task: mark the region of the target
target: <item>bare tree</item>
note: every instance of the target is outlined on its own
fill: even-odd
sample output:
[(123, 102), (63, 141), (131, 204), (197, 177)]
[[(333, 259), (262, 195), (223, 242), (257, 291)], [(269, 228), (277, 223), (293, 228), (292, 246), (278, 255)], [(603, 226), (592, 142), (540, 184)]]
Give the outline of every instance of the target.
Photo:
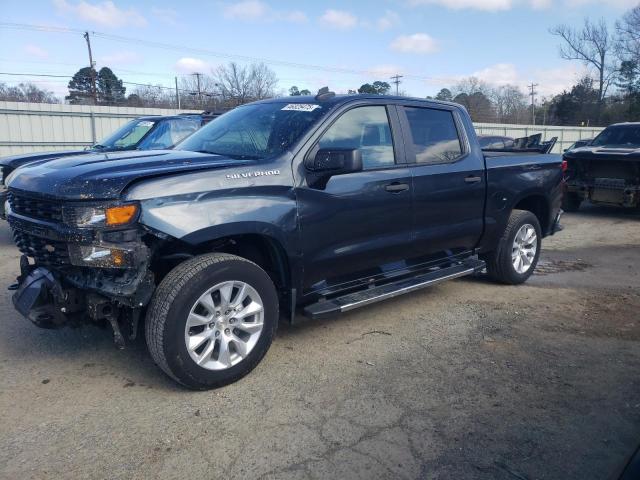
[(223, 101), (228, 102), (234, 105), (239, 105), (250, 101), (273, 97), (278, 81), (274, 72), (262, 63), (243, 66), (231, 61), (229, 64), (218, 67), (213, 73), (213, 77), (219, 89)]
[(493, 102), (498, 122), (505, 123), (519, 123), (521, 118), (523, 118), (527, 110), (526, 96), (518, 87), (511, 85), (505, 85), (493, 89), (490, 97)]
[(60, 100), (55, 96), (53, 92), (40, 88), (32, 83), (21, 83), (16, 86), (9, 86), (4, 83), (0, 83), (0, 100), (7, 101), (42, 103), (60, 103)]
[(495, 120), (495, 114), (494, 107), (491, 101), (492, 90), (489, 84), (475, 77), (468, 77), (458, 82), (451, 90), (454, 96), (453, 101), (463, 105), (467, 110), (475, 122), (490, 122)]
[(161, 86), (145, 85), (147, 86), (137, 86), (127, 98), (127, 104), (131, 106), (138, 107), (169, 108), (175, 108), (176, 104), (174, 92)]
[(610, 33), (604, 18), (594, 24), (589, 19), (585, 19), (583, 27), (579, 29), (575, 29), (567, 25), (558, 25), (549, 32), (560, 37), (563, 42), (560, 46), (560, 54), (562, 58), (569, 60), (578, 60), (595, 69), (598, 77), (598, 88), (599, 100), (602, 102), (613, 79), (618, 69), (617, 60), (615, 55), (617, 46), (614, 36)]
[(616, 21), (616, 32), (618, 36), (618, 52), (621, 59), (631, 61), (637, 64), (640, 63), (640, 4), (627, 12), (620, 21)]
[(217, 105), (217, 99), (220, 95), (220, 90), (215, 78), (211, 75), (203, 74), (199, 72), (194, 72), (193, 74), (184, 76), (180, 80), (179, 94), (180, 94), (182, 108), (187, 109), (216, 109)]

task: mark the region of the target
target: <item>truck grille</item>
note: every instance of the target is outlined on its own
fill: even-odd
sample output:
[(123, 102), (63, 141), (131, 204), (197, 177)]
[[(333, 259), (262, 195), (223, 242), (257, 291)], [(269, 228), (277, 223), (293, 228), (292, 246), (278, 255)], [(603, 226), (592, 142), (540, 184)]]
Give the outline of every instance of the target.
[(63, 242), (51, 240), (35, 236), (18, 230), (14, 230), (13, 235), (14, 241), (20, 252), (35, 259), (38, 264), (43, 265), (59, 266), (64, 265), (69, 265), (70, 263), (67, 244)]
[(20, 215), (41, 220), (60, 223), (63, 219), (62, 212), (62, 205), (57, 202), (30, 197), (14, 193), (9, 191), (8, 199), (12, 211)]

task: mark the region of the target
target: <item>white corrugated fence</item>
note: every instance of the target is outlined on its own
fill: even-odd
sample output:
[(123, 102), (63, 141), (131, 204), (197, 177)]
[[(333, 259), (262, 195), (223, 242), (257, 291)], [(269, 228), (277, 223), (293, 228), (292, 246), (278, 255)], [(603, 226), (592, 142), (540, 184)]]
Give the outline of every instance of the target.
[[(0, 156), (41, 151), (80, 149), (100, 141), (132, 118), (145, 115), (169, 115), (181, 112), (199, 112), (189, 110), (95, 106), (8, 102), (0, 100)], [(557, 135), (558, 139), (554, 152), (559, 153), (577, 140), (585, 138), (593, 138), (603, 128), (539, 126), (479, 123), (475, 125), (478, 134), (498, 135), (516, 138), (542, 132), (544, 141)]]

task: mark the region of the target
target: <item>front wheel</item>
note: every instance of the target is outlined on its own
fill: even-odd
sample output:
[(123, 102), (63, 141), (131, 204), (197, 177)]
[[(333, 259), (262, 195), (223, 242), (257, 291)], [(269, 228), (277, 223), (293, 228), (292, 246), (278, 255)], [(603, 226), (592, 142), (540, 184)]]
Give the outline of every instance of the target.
[(278, 300), (275, 287), (268, 274), (257, 265), (243, 258), (227, 254), (207, 254), (189, 260), (177, 266), (162, 281), (155, 293), (147, 313), (145, 331), (150, 354), (159, 367), (172, 378), (187, 387), (201, 390), (218, 387), (234, 382), (250, 372), (261, 360), (270, 346), (276, 329), (278, 316)]
[(530, 211), (514, 210), (511, 214), (505, 230), (494, 251), (486, 256), (488, 274), (494, 279), (502, 283), (515, 285), (525, 282), (533, 273), (539, 258), (541, 247), (541, 228), (537, 217)]

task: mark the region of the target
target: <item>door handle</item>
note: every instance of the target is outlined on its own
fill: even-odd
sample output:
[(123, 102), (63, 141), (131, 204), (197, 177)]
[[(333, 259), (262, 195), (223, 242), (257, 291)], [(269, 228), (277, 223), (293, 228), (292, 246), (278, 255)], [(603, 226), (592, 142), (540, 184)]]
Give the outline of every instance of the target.
[(482, 181), (482, 177), (478, 176), (469, 176), (464, 179), (465, 183), (472, 184), (478, 183)]
[(385, 186), (385, 190), (391, 193), (401, 193), (401, 192), (409, 190), (409, 186), (408, 184), (395, 182), (395, 183), (390, 184)]

